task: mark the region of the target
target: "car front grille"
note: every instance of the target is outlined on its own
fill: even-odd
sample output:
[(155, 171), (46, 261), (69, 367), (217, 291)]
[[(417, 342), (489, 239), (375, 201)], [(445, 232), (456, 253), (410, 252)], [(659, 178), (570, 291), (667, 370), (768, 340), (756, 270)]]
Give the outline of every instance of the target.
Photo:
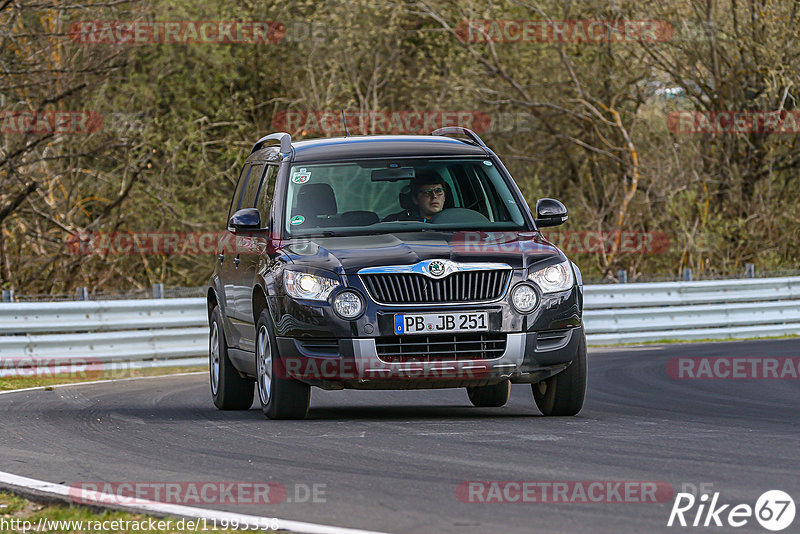
[(493, 333), (473, 333), (467, 334), (404, 335), (381, 337), (376, 338), (376, 345), (378, 357), (383, 361), (390, 363), (493, 359), (501, 357), (506, 350), (506, 335)]
[(418, 273), (396, 273), (362, 274), (361, 278), (367, 290), (376, 302), (382, 304), (434, 304), (491, 301), (502, 297), (511, 275), (511, 270), (476, 270), (456, 272), (438, 280)]

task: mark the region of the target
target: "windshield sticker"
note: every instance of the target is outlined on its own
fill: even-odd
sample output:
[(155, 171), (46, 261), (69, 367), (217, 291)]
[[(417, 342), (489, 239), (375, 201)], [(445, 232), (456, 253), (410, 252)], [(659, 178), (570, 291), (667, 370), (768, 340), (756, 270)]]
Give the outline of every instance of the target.
[(292, 179), (292, 183), (303, 184), (309, 181), (312, 173), (304, 168), (295, 170), (293, 173)]
[(483, 163), (484, 165), (489, 166), (493, 166), (492, 162), (488, 160), (484, 160)]
[(303, 224), (305, 220), (304, 216), (300, 215), (294, 215), (290, 220), (290, 224), (293, 225), (298, 225)]

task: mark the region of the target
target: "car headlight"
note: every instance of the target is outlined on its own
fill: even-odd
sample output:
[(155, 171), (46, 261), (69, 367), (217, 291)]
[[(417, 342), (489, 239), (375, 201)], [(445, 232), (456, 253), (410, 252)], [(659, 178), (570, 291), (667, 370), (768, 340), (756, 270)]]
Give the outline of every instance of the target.
[(362, 300), (358, 294), (352, 291), (346, 290), (342, 291), (334, 298), (333, 303), (334, 310), (341, 316), (346, 319), (352, 319), (360, 315), (364, 308)]
[(323, 301), (327, 300), (333, 290), (340, 285), (339, 281), (331, 278), (324, 277), (302, 272), (290, 271), (284, 272), (284, 286), (288, 295), (296, 299), (314, 300)]
[(538, 304), (538, 296), (535, 289), (530, 284), (523, 283), (516, 286), (512, 291), (511, 300), (515, 309), (521, 313), (525, 314), (530, 312), (535, 309)]
[(568, 260), (561, 263), (547, 267), (529, 274), (528, 279), (536, 283), (541, 290), (543, 294), (560, 292), (571, 289), (574, 284), (574, 275), (569, 261)]

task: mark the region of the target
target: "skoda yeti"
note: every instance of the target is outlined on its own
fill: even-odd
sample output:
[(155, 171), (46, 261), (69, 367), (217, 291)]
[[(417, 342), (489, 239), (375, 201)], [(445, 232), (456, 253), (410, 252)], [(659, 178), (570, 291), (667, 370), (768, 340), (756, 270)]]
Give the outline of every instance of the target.
[(509, 400), (511, 383), (531, 383), (533, 400), (544, 415), (576, 415), (584, 404), (587, 370), (586, 341), (582, 322), (583, 288), (579, 269), (538, 230), (567, 221), (567, 209), (555, 199), (539, 199), (534, 216), (504, 164), (473, 131), (452, 126), (419, 136), (361, 136), (293, 142), (289, 134), (276, 132), (257, 141), (243, 167), (228, 210), (227, 231), (219, 241), (216, 268), (207, 292), (210, 333), (210, 387), (215, 406), (223, 410), (249, 410), (256, 390), (265, 416), (274, 419), (301, 419), (309, 412), (311, 385), (327, 389), (400, 389), (464, 387), (474, 407), (501, 407)]

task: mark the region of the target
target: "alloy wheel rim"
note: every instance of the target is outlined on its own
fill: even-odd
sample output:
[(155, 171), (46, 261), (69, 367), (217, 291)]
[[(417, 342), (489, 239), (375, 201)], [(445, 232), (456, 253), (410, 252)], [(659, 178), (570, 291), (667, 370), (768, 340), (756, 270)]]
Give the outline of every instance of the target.
[(258, 383), (258, 389), (261, 402), (266, 406), (269, 402), (271, 393), (272, 373), (272, 357), (270, 344), (266, 326), (262, 325), (258, 333), (257, 343)]
[(217, 322), (213, 322), (210, 340), (209, 363), (212, 393), (216, 395), (218, 391), (219, 383), (220, 358), (219, 343), (219, 331)]

